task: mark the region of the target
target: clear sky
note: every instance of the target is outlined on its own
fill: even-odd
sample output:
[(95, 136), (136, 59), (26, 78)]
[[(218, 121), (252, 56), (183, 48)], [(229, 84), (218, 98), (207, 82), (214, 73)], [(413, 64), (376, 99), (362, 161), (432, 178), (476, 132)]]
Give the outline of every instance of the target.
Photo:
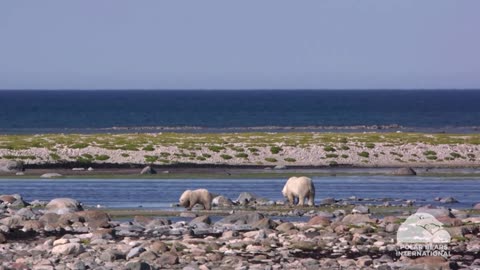
[(27, 1), (0, 1), (0, 89), (197, 89), (308, 88), (321, 89), (344, 88), (480, 88), (480, 0), (308, 0), (299, 1), (283, 0), (199, 1), (135, 0)]

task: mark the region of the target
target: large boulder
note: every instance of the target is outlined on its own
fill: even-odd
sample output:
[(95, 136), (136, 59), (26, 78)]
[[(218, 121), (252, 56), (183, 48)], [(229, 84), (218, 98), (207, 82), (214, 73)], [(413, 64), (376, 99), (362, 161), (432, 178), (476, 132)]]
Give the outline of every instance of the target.
[(83, 209), (82, 205), (76, 200), (69, 198), (57, 198), (52, 200), (46, 205), (46, 209), (48, 213), (55, 213), (59, 215), (80, 211), (84, 210)]
[(409, 167), (403, 167), (405, 168), (400, 168), (393, 171), (392, 173), (393, 175), (402, 176), (413, 176), (417, 175), (416, 171)]
[(0, 172), (15, 172), (24, 171), (24, 164), (22, 161), (6, 160), (0, 160)]
[(478, 203), (474, 205), (473, 208), (473, 209), (478, 210), (480, 210), (480, 203)]

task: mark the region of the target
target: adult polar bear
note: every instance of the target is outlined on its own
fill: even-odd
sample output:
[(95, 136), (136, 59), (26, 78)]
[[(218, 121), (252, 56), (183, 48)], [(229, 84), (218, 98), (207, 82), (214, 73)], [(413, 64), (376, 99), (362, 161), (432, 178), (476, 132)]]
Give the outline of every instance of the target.
[(299, 177), (292, 176), (294, 177), (289, 178), (286, 183), (282, 191), (283, 196), (288, 199), (290, 205), (294, 205), (296, 199), (298, 199), (298, 205), (303, 207), (306, 198), (309, 206), (314, 206), (315, 194), (315, 188), (313, 183), (311, 179), (307, 177), (303, 176)]
[(200, 204), (207, 210), (211, 210), (211, 206), (213, 197), (211, 193), (206, 189), (198, 189), (196, 190), (186, 190), (181, 196), (179, 200), (179, 205), (180, 205), (187, 208), (187, 210), (191, 210), (196, 204)]

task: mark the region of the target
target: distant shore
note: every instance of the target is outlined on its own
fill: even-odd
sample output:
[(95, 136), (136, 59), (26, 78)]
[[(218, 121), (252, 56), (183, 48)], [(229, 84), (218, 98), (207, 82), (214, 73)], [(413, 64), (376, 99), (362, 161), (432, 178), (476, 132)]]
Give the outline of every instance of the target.
[[(72, 174), (86, 174), (80, 170), (73, 173), (71, 168), (94, 168), (96, 173), (113, 174), (128, 174), (149, 165), (160, 171), (194, 172), (199, 170), (213, 173), (239, 170), (245, 173), (283, 170), (287, 168), (308, 170), (339, 168), (394, 168), (405, 167), (459, 169), (469, 168), (475, 170), (480, 164), (480, 134), (437, 134), (415, 133), (379, 133), (375, 132), (349, 133), (292, 132), (288, 133), (265, 132), (248, 133), (146, 133), (124, 134), (66, 134), (22, 135), (0, 135), (0, 161), (22, 161), (27, 169), (34, 171), (53, 170), (68, 170)], [(95, 172), (89, 171), (90, 176)]]

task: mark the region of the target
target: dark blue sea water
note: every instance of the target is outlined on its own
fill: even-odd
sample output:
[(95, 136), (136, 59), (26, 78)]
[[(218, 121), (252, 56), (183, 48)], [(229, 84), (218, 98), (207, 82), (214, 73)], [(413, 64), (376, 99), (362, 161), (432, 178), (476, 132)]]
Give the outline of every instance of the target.
[(323, 126), (388, 125), (395, 124), (410, 128), (430, 128), (437, 129), (467, 127), (480, 127), (480, 91), (468, 90), (344, 90), (324, 90), (314, 91), (310, 90), (208, 91), (189, 90), (175, 91), (143, 91), (139, 90), (121, 91), (112, 90), (98, 91), (41, 91), (37, 90), (19, 91), (0, 91), (0, 133), (56, 132), (60, 131), (109, 128), (116, 127), (197, 127), (217, 129), (239, 127), (263, 127), (267, 126), (288, 127)]

